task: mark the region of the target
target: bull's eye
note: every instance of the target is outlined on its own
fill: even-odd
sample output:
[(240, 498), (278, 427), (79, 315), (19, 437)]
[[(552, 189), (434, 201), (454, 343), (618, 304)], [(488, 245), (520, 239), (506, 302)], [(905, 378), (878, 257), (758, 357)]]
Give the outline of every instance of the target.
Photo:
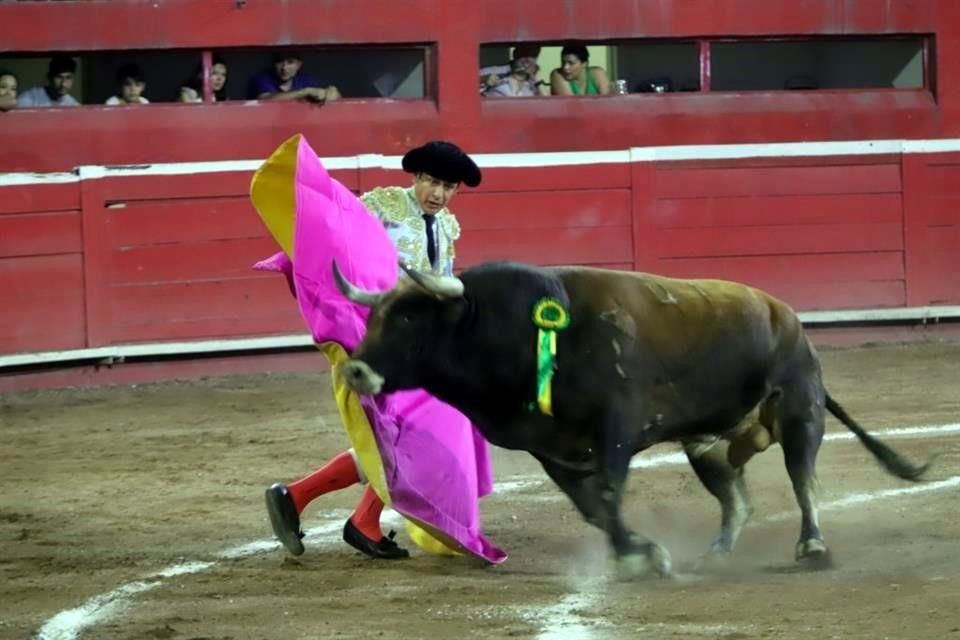
[(402, 325), (406, 326), (410, 325), (412, 321), (410, 316), (405, 313), (400, 313), (395, 316), (396, 322)]

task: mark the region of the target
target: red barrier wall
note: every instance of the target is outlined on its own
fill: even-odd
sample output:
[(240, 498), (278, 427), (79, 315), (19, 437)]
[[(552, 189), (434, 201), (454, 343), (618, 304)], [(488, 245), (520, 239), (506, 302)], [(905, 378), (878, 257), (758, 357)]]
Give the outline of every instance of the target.
[[(766, 0), (762, 3), (721, 0), (570, 0), (560, 3), (553, 0), (447, 0), (440, 6), (433, 0), (248, 0), (165, 0), (156, 2), (0, 2), (0, 24), (5, 25), (0, 51), (21, 52), (268, 46), (286, 44), (422, 43), (434, 47), (436, 97), (424, 100), (349, 100), (320, 107), (301, 103), (224, 103), (213, 105), (153, 104), (147, 109), (85, 106), (81, 109), (12, 111), (3, 115), (4, 152), (0, 156), (0, 171), (71, 170), (74, 166), (263, 158), (288, 135), (305, 132), (325, 157), (373, 153), (398, 154), (430, 137), (450, 137), (472, 152), (518, 152), (622, 149), (634, 146), (790, 141), (960, 137), (960, 85), (949, 70), (960, 68), (960, 4), (952, 0), (883, 1), (879, 0)], [(643, 95), (609, 98), (538, 98), (523, 100), (482, 100), (477, 93), (478, 50), (484, 44), (523, 41), (558, 42), (570, 39), (612, 41), (620, 39), (792, 35), (856, 35), (915, 34), (934, 36), (934, 93), (924, 90), (795, 91)]]
[[(291, 134), (304, 133), (323, 157), (370, 153), (397, 154), (432, 137), (451, 138), (475, 154), (613, 150), (649, 146), (853, 140), (960, 139), (960, 84), (953, 69), (960, 68), (960, 3), (953, 0), (767, 0), (763, 3), (722, 0), (487, 0), (406, 0), (400, 3), (381, 0), (133, 0), (113, 2), (0, 2), (1, 52), (257, 47), (293, 44), (420, 44), (430, 47), (428, 81), (437, 94), (423, 100), (346, 100), (320, 107), (302, 103), (154, 104), (147, 108), (16, 110), (0, 114), (0, 172), (70, 171), (77, 166), (261, 159)], [(460, 193), (453, 206), (464, 226), (459, 267), (498, 256), (542, 263), (595, 264), (680, 275), (736, 278), (767, 288), (803, 310), (960, 304), (960, 185), (960, 153), (710, 160), (487, 169), (482, 189)], [(150, 341), (299, 332), (303, 329), (280, 277), (248, 271), (250, 263), (274, 251), (247, 199), (249, 173), (108, 178), (0, 188), (0, 354)], [(932, 89), (649, 94), (612, 97), (481, 100), (476, 89), (479, 46), (491, 43), (745, 36), (918, 34), (932, 36)], [(408, 180), (401, 172), (366, 169), (338, 172), (336, 176), (356, 190)]]
[[(653, 271), (673, 276), (731, 278), (767, 289), (801, 310), (846, 309), (959, 304), (960, 204), (959, 154), (907, 154), (850, 157), (641, 162), (532, 168), (491, 167), (481, 188), (461, 191), (453, 203), (465, 233), (458, 247), (458, 268), (489, 259), (515, 259), (544, 264), (578, 264)], [(251, 264), (277, 250), (247, 199), (249, 171), (171, 176), (108, 177), (30, 189), (44, 197), (22, 204), (23, 187), (0, 188), (0, 238), (0, 296), (0, 352), (25, 352), (143, 342), (301, 333), (304, 328), (280, 276), (250, 271)], [(377, 168), (333, 172), (335, 176), (356, 191), (363, 185), (407, 183), (406, 174)]]

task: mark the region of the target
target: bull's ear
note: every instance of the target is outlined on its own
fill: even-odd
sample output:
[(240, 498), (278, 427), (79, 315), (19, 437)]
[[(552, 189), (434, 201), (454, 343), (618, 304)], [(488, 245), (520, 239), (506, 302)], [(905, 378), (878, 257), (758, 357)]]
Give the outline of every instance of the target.
[(348, 281), (339, 269), (335, 258), (332, 262), (333, 277), (338, 287), (345, 297), (352, 301), (365, 306), (372, 307), (376, 305), (382, 298), (384, 294), (372, 292), (360, 289)]
[(443, 276), (439, 276), (418, 271), (401, 261), (400, 264), (401, 269), (415, 282), (427, 291), (436, 295), (442, 298), (458, 298), (463, 296), (464, 288), (462, 281), (458, 277)]

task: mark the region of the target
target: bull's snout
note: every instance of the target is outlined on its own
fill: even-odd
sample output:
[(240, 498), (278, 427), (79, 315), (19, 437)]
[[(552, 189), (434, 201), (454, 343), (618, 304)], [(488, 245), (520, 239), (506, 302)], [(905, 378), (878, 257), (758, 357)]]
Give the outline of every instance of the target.
[(378, 374), (368, 365), (365, 362), (357, 360), (351, 360), (343, 364), (343, 372), (346, 382), (353, 390), (362, 395), (379, 393), (383, 386), (384, 382), (384, 378)]

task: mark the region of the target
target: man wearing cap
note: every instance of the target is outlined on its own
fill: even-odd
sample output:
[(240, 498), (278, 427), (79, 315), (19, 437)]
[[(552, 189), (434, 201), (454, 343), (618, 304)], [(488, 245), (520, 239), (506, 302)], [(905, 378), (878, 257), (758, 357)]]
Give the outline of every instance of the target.
[[(401, 161), (403, 169), (414, 176), (411, 187), (378, 187), (359, 197), (365, 208), (378, 218), (396, 249), (400, 260), (418, 270), (453, 276), (454, 243), (460, 236), (460, 225), (447, 207), (462, 183), (473, 188), (481, 183), (481, 171), (470, 157), (454, 144), (444, 141), (431, 141), (406, 153)], [(300, 515), (309, 503), (324, 494), (360, 483), (367, 483), (356, 450), (348, 449), (328, 461), (326, 465), (298, 481), (287, 484), (276, 483), (266, 490), (266, 505), (274, 533), (292, 555), (301, 555), (304, 551)], [(383, 534), (379, 522), (384, 503), (374, 490), (371, 483), (366, 487), (357, 508), (344, 525), (343, 539), (352, 547), (373, 558), (396, 559), (409, 557), (408, 551)], [(390, 456), (409, 465), (418, 463), (418, 456), (427, 455), (422, 442), (412, 450), (394, 451)], [(469, 421), (458, 414), (436, 426), (449, 435), (461, 428), (470, 428)], [(505, 554), (478, 539), (479, 555), (490, 561), (501, 562)], [(483, 461), (459, 460), (468, 468), (475, 464), (489, 465), (484, 444), (470, 445), (471, 456), (483, 454)], [(413, 479), (423, 475), (408, 469), (402, 476)], [(425, 465), (445, 464), (435, 459), (421, 461)], [(411, 492), (418, 493), (427, 487), (421, 486)], [(448, 483), (454, 476), (448, 468)], [(455, 464), (451, 458), (446, 464)]]

